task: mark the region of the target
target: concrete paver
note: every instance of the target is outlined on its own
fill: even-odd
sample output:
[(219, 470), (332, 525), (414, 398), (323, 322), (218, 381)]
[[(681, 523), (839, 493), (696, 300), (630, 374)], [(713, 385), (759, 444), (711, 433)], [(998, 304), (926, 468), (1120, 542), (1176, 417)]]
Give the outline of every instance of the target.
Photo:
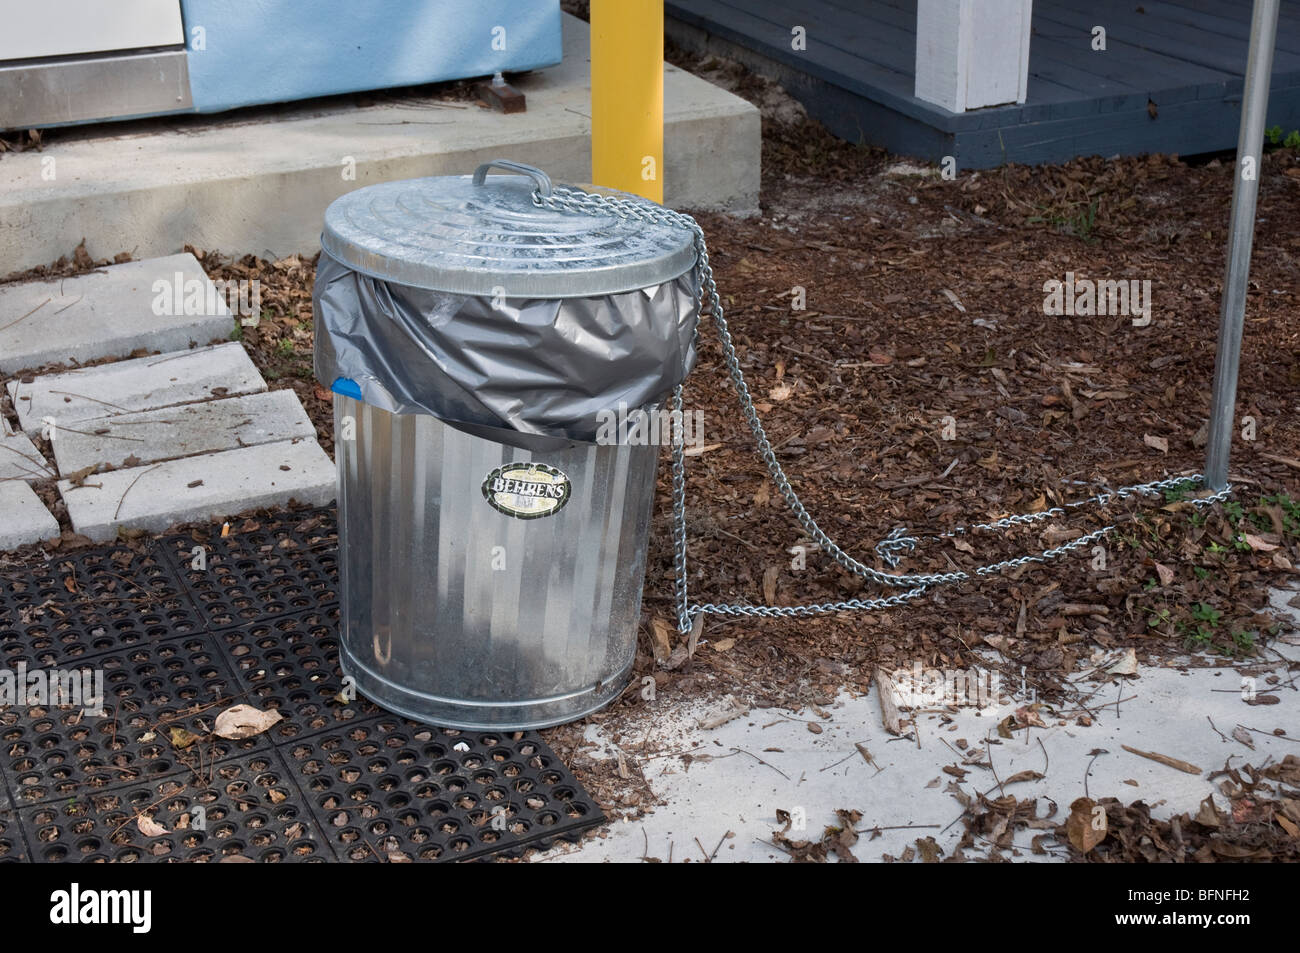
[(114, 538), (120, 526), (159, 532), (177, 522), (217, 519), (256, 507), (284, 505), (291, 499), (320, 506), (335, 498), (336, 474), (334, 464), (314, 439), (279, 442), (185, 458), (87, 476), (79, 486), (63, 479), (58, 485), (74, 529), (98, 542)]
[(86, 419), (265, 391), (268, 387), (241, 344), (230, 342), (210, 347), (154, 355), (37, 377), (13, 379), (6, 385), (24, 431), (40, 431), (45, 418), (51, 418), (56, 426), (65, 426)]
[[(0, 374), (9, 374), (51, 362), (82, 361), (126, 356), (140, 347), (168, 351), (227, 338), (234, 327), (233, 317), (192, 254), (182, 254), (120, 264), (73, 278), (27, 282), (0, 288)], [(185, 297), (195, 291), (192, 303)], [(195, 309), (202, 313), (178, 313)]]
[(59, 536), (60, 529), (57, 521), (30, 486), (21, 480), (0, 481), (0, 550), (5, 550)]
[(79, 421), (74, 429), (60, 430), (52, 444), (60, 473), (69, 474), (96, 464), (122, 468), (134, 457), (135, 465), (286, 440), (315, 437), (314, 427), (295, 393), (287, 389)]

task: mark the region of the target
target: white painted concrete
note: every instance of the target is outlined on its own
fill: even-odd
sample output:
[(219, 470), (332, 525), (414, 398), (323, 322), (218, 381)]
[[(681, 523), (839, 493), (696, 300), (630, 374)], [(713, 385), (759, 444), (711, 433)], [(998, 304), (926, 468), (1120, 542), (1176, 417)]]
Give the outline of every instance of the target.
[(60, 531), (58, 523), (28, 484), (20, 480), (0, 481), (0, 551), (58, 536)]
[(58, 485), (74, 529), (96, 540), (114, 539), (119, 527), (157, 532), (182, 521), (217, 519), (256, 507), (284, 505), (291, 499), (320, 506), (335, 498), (335, 465), (313, 439), (261, 445), (92, 475), (78, 487), (63, 479)]
[(91, 465), (123, 466), (131, 456), (140, 464), (292, 439), (314, 438), (315, 429), (296, 394), (289, 389), (80, 421), (70, 429), (59, 430), (52, 446), (60, 473), (69, 474)]
[[(369, 107), (302, 108), (275, 121), (168, 121), (161, 132), (125, 134), (113, 127), (55, 136), (42, 151), (8, 154), (0, 167), (0, 261), (13, 270), (50, 262), (85, 238), (91, 254), (104, 256), (128, 249), (138, 256), (169, 254), (187, 243), (208, 249), (276, 255), (316, 251), (324, 208), (337, 196), (367, 184), (410, 177), (468, 173), (488, 158), (509, 158), (539, 166), (558, 181), (584, 182), (590, 179), (589, 37), (587, 24), (565, 16), (563, 64), (520, 77), (517, 84), (529, 99), (526, 113), (505, 115), (469, 104), (462, 108), (421, 100)], [(755, 211), (759, 205), (760, 117), (755, 106), (681, 70), (665, 66), (665, 197), (670, 206)], [(55, 181), (42, 177), (42, 160), (55, 160)], [(355, 178), (343, 177), (355, 164)]]
[[(1218, 790), (1208, 777), (1229, 759), (1237, 766), (1300, 753), (1300, 688), (1269, 685), (1268, 676), (1287, 682), (1285, 660), (1255, 674), (1257, 692), (1277, 695), (1281, 704), (1249, 706), (1242, 698), (1242, 676), (1235, 667), (1183, 669), (1175, 659), (1166, 667), (1141, 669), (1138, 677), (1107, 686), (1087, 704), (1097, 715), (1091, 728), (1045, 716), (1047, 727), (1016, 731), (1012, 740), (998, 738), (997, 722), (1015, 709), (1015, 704), (981, 712), (960, 708), (946, 725), (937, 711), (920, 714), (919, 741), (893, 738), (883, 730), (876, 695), (839, 697), (825, 721), (811, 711), (797, 713), (762, 709), (710, 731), (699, 728), (697, 720), (720, 706), (682, 705), (669, 710), (647, 706), (644, 729), (658, 756), (627, 759), (632, 770), (642, 772), (664, 804), (644, 819), (626, 822), (613, 818), (607, 836), (588, 840), (580, 846), (563, 845), (534, 859), (549, 861), (637, 861), (643, 856), (697, 861), (717, 846), (717, 861), (781, 862), (788, 857), (770, 843), (777, 809), (803, 809), (808, 828), (794, 839), (818, 839), (825, 825), (837, 824), (835, 809), (861, 810), (860, 832), (882, 827), (879, 839), (864, 832), (854, 854), (864, 861), (880, 861), (884, 853), (897, 857), (918, 839), (932, 835), (948, 857), (962, 835), (961, 806), (946, 789), (955, 781), (965, 793), (1000, 794), (998, 783), (1021, 771), (1041, 771), (1045, 779), (1005, 786), (1006, 794), (1039, 799), (1039, 816), (1055, 801), (1057, 822), (1064, 821), (1075, 798), (1115, 796), (1126, 803), (1143, 798), (1161, 818), (1197, 809), (1200, 801)], [(1187, 760), (1202, 770), (1196, 777), (1124, 751), (1122, 744)], [(971, 752), (991, 757), (992, 769), (962, 764), (959, 737)], [(1028, 850), (1033, 830), (1016, 835), (1020, 860), (1051, 860)], [(612, 744), (593, 728), (588, 738), (600, 746), (597, 757), (613, 758)], [(1238, 723), (1264, 733), (1248, 732), (1254, 751), (1231, 737)], [(1294, 635), (1291, 644), (1275, 643), (1285, 658), (1300, 658)], [(969, 772), (962, 782), (942, 770), (956, 764)], [(865, 744), (877, 765), (868, 764), (853, 745)], [(818, 723), (823, 732), (811, 734), (806, 722)], [(925, 825), (886, 831), (894, 825)]]
[[(183, 254), (125, 263), (73, 278), (30, 282), (0, 287), (0, 374), (10, 374), (51, 362), (83, 361), (128, 355), (139, 347), (170, 352), (228, 337), (234, 327), (233, 318), (219, 297), (209, 302), (210, 283), (193, 255)], [(183, 289), (193, 280), (202, 291), (205, 309), (211, 303), (214, 309), (202, 314), (158, 313), (156, 281)], [(168, 292), (166, 305), (174, 311), (175, 296)], [(7, 212), (0, 212), (0, 220), (5, 220)]]
[(23, 380), (12, 380), (6, 385), (24, 431), (39, 431), (46, 416), (61, 426), (96, 417), (176, 405), (189, 402), (266, 391), (266, 384), (242, 346), (234, 341), (220, 345), (149, 356)]

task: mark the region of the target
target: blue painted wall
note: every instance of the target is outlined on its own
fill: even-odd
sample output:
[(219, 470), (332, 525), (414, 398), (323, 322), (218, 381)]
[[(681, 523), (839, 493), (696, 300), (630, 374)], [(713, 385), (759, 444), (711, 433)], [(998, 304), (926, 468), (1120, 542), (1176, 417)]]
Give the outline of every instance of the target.
[[(499, 71), (522, 71), (557, 64), (561, 58), (561, 15), (558, 0), (182, 0), (193, 102), (197, 112), (212, 112), (257, 104), (487, 75)], [(494, 40), (502, 35), (494, 29), (504, 28), (504, 49), (494, 49)]]

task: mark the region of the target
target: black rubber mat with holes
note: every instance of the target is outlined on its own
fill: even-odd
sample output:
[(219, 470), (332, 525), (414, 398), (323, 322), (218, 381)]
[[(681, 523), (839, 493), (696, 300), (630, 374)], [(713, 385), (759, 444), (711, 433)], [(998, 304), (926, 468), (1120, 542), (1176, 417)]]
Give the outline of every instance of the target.
[(59, 556), (34, 569), (0, 572), (0, 667), (13, 669), (21, 662), (30, 667), (63, 667), (87, 657), (149, 641), (203, 631), (202, 617), (160, 553), (138, 553), (118, 545)]
[(400, 860), (468, 860), (504, 852), (514, 854), (529, 846), (549, 846), (554, 840), (603, 822), (601, 813), (535, 733), (473, 732), (433, 728), (391, 715), (382, 715), (330, 732), (295, 740), (282, 748), (300, 786), (340, 856), (353, 861)]
[(191, 776), (158, 778), (25, 809), (20, 813), (37, 860), (97, 862), (213, 862), (236, 854), (264, 862), (322, 862), (336, 858), (312, 821), (299, 791), (288, 779), (281, 760), (269, 752), (228, 759), (200, 769)]
[(250, 702), (263, 709), (276, 708), (287, 718), (270, 730), (276, 743), (333, 729), (364, 716), (382, 713), (380, 707), (356, 693), (344, 694), (344, 685), (338, 665), (338, 605), (319, 610), (277, 617), (236, 629), (225, 629), (217, 636), (225, 642), (242, 685), (246, 688)]
[(19, 823), (18, 816), (8, 792), (6, 783), (0, 778), (0, 863), (12, 863), (24, 861), (28, 859), (23, 831)]
[[(262, 862), (358, 861), (466, 861), (513, 855), (569, 838), (605, 821), (598, 807), (536, 733), (462, 732), (423, 725), (384, 712), (368, 700), (347, 695), (338, 665), (338, 558), (335, 513), (329, 508), (282, 513), (189, 533), (134, 547), (111, 545), (60, 556), (34, 567), (0, 570), (0, 669), (91, 669), (105, 679), (105, 717), (84, 715), (76, 708), (24, 703), (0, 708), (0, 861), (216, 862), (236, 854)], [(211, 734), (217, 713), (238, 702), (280, 711), (283, 720), (250, 740), (226, 741)]]
[[(96, 790), (192, 771), (195, 766), (270, 746), (263, 736), (233, 742), (210, 736), (216, 714), (237, 702), (238, 683), (209, 634), (198, 633), (177, 639), (137, 644), (124, 650), (105, 653), (77, 661), (77, 670), (88, 668), (103, 674), (104, 717), (84, 714), (81, 708), (46, 705), (16, 705), (0, 710), (0, 764), (18, 807), (65, 799)], [(172, 731), (183, 731), (202, 739), (179, 747), (173, 742)]]
[(268, 546), (265, 551), (250, 551), (217, 546), (210, 548), (196, 543), (188, 552), (182, 549), (175, 553), (177, 570), (210, 630), (215, 630), (264, 620), (280, 615), (309, 609), (337, 601), (337, 551), (332, 545), (325, 549), (285, 549)]

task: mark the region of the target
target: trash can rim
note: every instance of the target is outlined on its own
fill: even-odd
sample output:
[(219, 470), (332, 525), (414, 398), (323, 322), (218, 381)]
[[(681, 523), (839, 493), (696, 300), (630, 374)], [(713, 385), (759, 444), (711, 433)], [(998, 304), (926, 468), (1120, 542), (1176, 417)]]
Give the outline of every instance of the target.
[(324, 252), (345, 266), (372, 278), (444, 293), (524, 299), (584, 298), (626, 293), (670, 282), (695, 268), (694, 236), (686, 229), (648, 224), (605, 215), (582, 215), (539, 208), (532, 203), (533, 182), (527, 176), (513, 175), (488, 175), (484, 186), (474, 186), (470, 175), (429, 177), (380, 183), (346, 193), (328, 206), (320, 244)]

